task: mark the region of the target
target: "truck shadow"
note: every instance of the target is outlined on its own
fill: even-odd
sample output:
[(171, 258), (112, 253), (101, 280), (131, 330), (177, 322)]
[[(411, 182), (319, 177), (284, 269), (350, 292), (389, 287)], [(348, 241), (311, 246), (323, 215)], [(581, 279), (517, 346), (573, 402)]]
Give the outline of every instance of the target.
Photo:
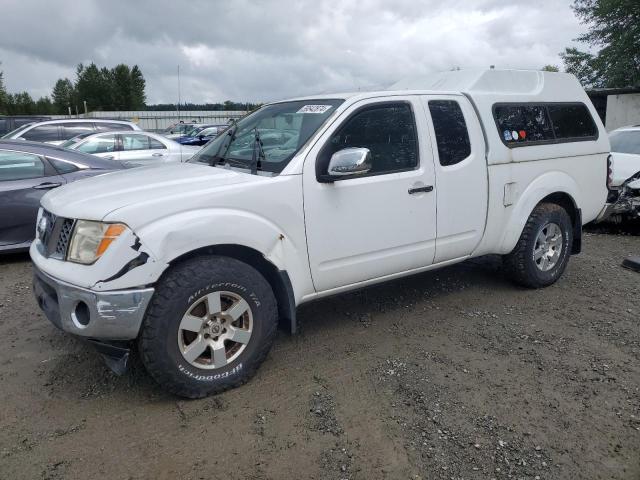
[(346, 319), (366, 323), (372, 314), (394, 314), (413, 307), (420, 302), (431, 301), (436, 304), (450, 295), (455, 295), (467, 289), (479, 290), (477, 294), (488, 294), (504, 291), (521, 290), (506, 277), (503, 270), (501, 256), (491, 255), (466, 261), (455, 265), (394, 280), (355, 291), (313, 301), (298, 308), (298, 326), (301, 334), (310, 335), (327, 329), (342, 328)]

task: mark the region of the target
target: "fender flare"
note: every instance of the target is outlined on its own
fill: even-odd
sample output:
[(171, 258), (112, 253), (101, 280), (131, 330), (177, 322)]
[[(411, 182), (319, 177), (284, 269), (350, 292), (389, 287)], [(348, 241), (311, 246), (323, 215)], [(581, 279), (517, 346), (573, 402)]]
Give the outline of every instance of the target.
[[(580, 190), (575, 180), (565, 172), (559, 171), (551, 171), (541, 175), (530, 182), (520, 195), (517, 202), (513, 207), (505, 223), (506, 227), (500, 243), (502, 253), (510, 253), (515, 247), (529, 217), (536, 206), (548, 197), (559, 196), (568, 197), (571, 201), (574, 211), (569, 213), (572, 217), (575, 231), (574, 238), (573, 253), (579, 253), (580, 245), (582, 222), (580, 208)], [(554, 204), (560, 202), (551, 200)]]

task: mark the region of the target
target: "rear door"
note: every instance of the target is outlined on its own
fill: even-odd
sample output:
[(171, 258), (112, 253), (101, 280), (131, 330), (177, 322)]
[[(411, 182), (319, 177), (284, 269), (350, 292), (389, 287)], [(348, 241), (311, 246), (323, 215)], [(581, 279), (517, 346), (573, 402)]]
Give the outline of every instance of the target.
[(422, 96), (423, 105), (428, 117), (430, 136), (434, 139), (433, 152), (435, 159), (435, 176), (438, 187), (437, 200), (437, 234), (435, 263), (463, 257), (472, 253), (482, 239), (486, 223), (488, 194), (488, 178), (484, 138), (481, 127), (471, 103), (463, 96), (447, 95)]
[(58, 174), (49, 163), (37, 155), (7, 150), (0, 150), (0, 247), (22, 244), (34, 238), (35, 232), (35, 223), (41, 197), (48, 191), (65, 183), (64, 178)]

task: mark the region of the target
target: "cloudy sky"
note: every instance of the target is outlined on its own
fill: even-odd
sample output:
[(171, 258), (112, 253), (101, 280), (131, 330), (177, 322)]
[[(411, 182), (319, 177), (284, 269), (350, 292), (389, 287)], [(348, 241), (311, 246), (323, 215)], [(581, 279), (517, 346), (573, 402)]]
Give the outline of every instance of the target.
[(148, 103), (176, 102), (178, 86), (177, 68), (179, 64), (182, 100), (197, 103), (228, 100), (265, 101), (300, 95), (388, 85), (404, 76), (460, 67), (539, 68), (546, 64), (561, 64), (558, 54), (584, 30), (572, 13), (570, 0), (342, 0), (331, 1), (314, 0), (188, 0), (106, 0), (2, 0), (2, 15), (0, 19), (0, 62), (9, 92), (27, 90), (34, 96), (48, 95), (57, 77), (73, 78), (75, 67), (79, 62), (110, 66), (120, 63), (139, 64), (146, 78)]

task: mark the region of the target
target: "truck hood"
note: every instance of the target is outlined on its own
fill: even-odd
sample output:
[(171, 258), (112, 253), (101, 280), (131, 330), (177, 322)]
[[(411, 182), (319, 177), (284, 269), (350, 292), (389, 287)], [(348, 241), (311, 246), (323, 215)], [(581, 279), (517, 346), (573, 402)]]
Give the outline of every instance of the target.
[(181, 163), (146, 167), (110, 173), (72, 183), (51, 191), (43, 197), (41, 203), (44, 208), (59, 216), (70, 218), (93, 220), (103, 220), (110, 212), (125, 207), (144, 203), (146, 208), (156, 200), (171, 198), (178, 202), (183, 198), (201, 193), (213, 193), (243, 184), (268, 181), (266, 177), (200, 164)]

